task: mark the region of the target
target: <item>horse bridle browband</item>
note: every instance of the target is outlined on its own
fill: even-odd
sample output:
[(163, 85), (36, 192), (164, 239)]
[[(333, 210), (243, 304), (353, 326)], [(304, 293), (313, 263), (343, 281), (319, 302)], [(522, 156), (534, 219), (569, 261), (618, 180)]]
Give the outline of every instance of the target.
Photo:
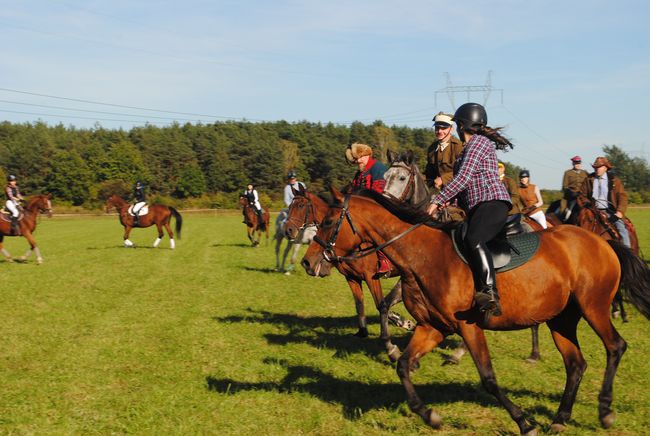
[(323, 254), (324, 259), (330, 263), (339, 263), (343, 261), (353, 261), (367, 256), (381, 250), (387, 246), (398, 240), (419, 227), (423, 224), (422, 222), (413, 225), (403, 232), (378, 246), (363, 249), (352, 255), (348, 256), (338, 256), (335, 252), (335, 245), (344, 219), (348, 220), (354, 234), (359, 233), (354, 224), (348, 208), (351, 195), (346, 194), (337, 223), (334, 230), (327, 243), (316, 235), (313, 240), (319, 244), (324, 249)]

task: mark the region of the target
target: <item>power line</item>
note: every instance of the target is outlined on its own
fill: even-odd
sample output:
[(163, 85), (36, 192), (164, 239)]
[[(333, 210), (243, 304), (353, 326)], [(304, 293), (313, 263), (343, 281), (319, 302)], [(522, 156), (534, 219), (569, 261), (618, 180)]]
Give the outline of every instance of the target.
[[(142, 121), (134, 120), (111, 119), (88, 117), (68, 115), (49, 114), (28, 112), (8, 110), (4, 109), (0, 109), (0, 112), (4, 112), (11, 113), (28, 115), (37, 116), (44, 116), (56, 118), (65, 118), (80, 119), (96, 121), (126, 122), (134, 124), (141, 122)], [(148, 122), (147, 123), (151, 124), (166, 125), (170, 123), (154, 122)]]

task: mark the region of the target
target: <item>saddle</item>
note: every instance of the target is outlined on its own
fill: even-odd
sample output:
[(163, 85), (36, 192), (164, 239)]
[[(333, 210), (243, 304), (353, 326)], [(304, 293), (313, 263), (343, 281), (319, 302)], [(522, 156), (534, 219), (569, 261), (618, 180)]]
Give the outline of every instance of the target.
[[(508, 271), (524, 264), (533, 257), (539, 248), (540, 240), (539, 234), (535, 232), (530, 233), (526, 233), (521, 225), (521, 214), (516, 214), (509, 217), (500, 233), (492, 240), (486, 244), (488, 249), (492, 253), (494, 267), (497, 273)], [(459, 257), (467, 264), (464, 241), (467, 231), (467, 222), (463, 222), (459, 227), (453, 228), (450, 235), (453, 242), (454, 248)]]
[[(0, 211), (0, 218), (2, 221), (11, 222), (12, 220), (12, 213), (5, 207), (3, 207)], [(19, 209), (19, 215), (17, 221), (22, 221), (24, 217), (24, 213), (22, 209)]]
[[(138, 212), (138, 216), (143, 216), (148, 214), (148, 204), (145, 204)], [(135, 216), (134, 212), (133, 214), (133, 209), (135, 205), (131, 205), (130, 207), (129, 205), (128, 211), (127, 211), (130, 216)]]

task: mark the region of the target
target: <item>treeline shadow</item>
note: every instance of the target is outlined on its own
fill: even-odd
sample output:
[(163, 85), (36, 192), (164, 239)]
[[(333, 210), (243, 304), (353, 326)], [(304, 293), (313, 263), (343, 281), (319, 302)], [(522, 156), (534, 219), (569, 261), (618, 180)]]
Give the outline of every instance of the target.
[[(344, 418), (356, 421), (363, 413), (373, 410), (390, 408), (396, 409), (407, 399), (403, 386), (397, 381), (393, 383), (376, 383), (354, 380), (341, 379), (316, 368), (304, 365), (289, 365), (284, 359), (266, 358), (263, 363), (285, 367), (288, 373), (280, 382), (253, 382), (239, 381), (228, 378), (206, 377), (206, 386), (208, 390), (223, 394), (234, 395), (240, 392), (259, 391), (282, 393), (291, 393), (295, 392), (308, 394), (324, 402), (342, 405)], [(418, 392), (424, 402), (434, 408), (438, 405), (463, 402), (482, 407), (498, 406), (497, 400), (485, 391), (479, 383), (463, 382), (437, 383), (417, 384)], [(539, 398), (539, 392), (533, 392), (527, 389), (502, 389), (507, 394), (519, 397), (524, 396)], [(545, 416), (550, 420), (556, 415), (554, 411), (544, 406), (538, 406), (532, 410), (536, 416)], [(550, 399), (559, 401), (560, 395), (549, 395)]]

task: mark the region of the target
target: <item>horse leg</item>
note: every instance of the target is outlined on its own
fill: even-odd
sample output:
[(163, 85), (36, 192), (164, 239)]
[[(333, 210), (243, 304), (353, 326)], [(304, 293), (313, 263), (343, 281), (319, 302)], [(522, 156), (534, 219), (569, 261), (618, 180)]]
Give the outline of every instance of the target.
[[(154, 241), (153, 246), (156, 249), (161, 241), (161, 240), (164, 235), (163, 231), (162, 226), (160, 223), (156, 223), (157, 228), (158, 232), (158, 236), (156, 240)], [(169, 224), (167, 223), (166, 225), (168, 226)]]
[(123, 238), (125, 247), (134, 247), (134, 243), (128, 239), (132, 228), (131, 226), (127, 224), (125, 227), (125, 230)]
[[(412, 320), (403, 317), (396, 312), (388, 311), (387, 314), (387, 320), (396, 326), (404, 329), (410, 331), (414, 330), (416, 325)], [(393, 287), (389, 293), (384, 298), (384, 302), (387, 310), (396, 304), (402, 301), (402, 280), (400, 279)]]
[(4, 240), (4, 235), (0, 235), (0, 251), (5, 257), (8, 263), (9, 262), (13, 262), (13, 259), (11, 255), (4, 247), (3, 238)]
[(551, 432), (559, 432), (564, 431), (566, 422), (570, 419), (573, 407), (581, 379), (586, 369), (587, 365), (580, 350), (577, 335), (577, 325), (581, 317), (574, 302), (569, 304), (558, 316), (547, 322), (552, 334), (556, 347), (563, 357), (566, 373), (566, 382), (564, 392), (558, 410), (551, 427)]
[(497, 383), (485, 337), (483, 330), (473, 324), (462, 323), (460, 327), (462, 336), (478, 370), (481, 381), (485, 389), (496, 398), (507, 411), (519, 427), (521, 434), (536, 434), (536, 429), (528, 423), (522, 410), (508, 399), (506, 395), (502, 392)]
[(280, 261), (280, 250), (282, 242), (284, 238), (284, 237), (279, 236), (277, 232), (276, 233), (275, 237), (276, 243), (275, 248), (276, 262), (276, 266), (275, 270), (278, 271), (282, 272), (284, 263), (283, 264), (281, 268)]
[(531, 327), (532, 344), (532, 348), (530, 356), (526, 360), (526, 362), (531, 363), (535, 363), (540, 360), (539, 347), (539, 341), (538, 336), (539, 326), (535, 325)]
[(467, 348), (464, 341), (461, 341), (461, 344), (456, 347), (453, 351), (451, 355), (445, 356), (442, 365), (448, 365), (450, 364), (455, 365), (459, 364), (461, 359), (467, 352)]
[(418, 414), (427, 424), (434, 428), (439, 428), (441, 424), (441, 417), (432, 409), (427, 409), (415, 390), (414, 386), (410, 378), (410, 373), (419, 367), (419, 360), (422, 356), (431, 351), (444, 339), (444, 335), (438, 330), (428, 325), (418, 324), (404, 352), (398, 361), (397, 368), (397, 374), (407, 394), (407, 402), (411, 411)]
[(355, 301), (355, 305), (358, 321), (359, 329), (355, 335), (355, 336), (364, 338), (368, 336), (367, 323), (365, 315), (363, 297), (363, 293), (360, 281), (355, 279), (346, 277), (347, 282), (352, 292)]
[[(380, 314), (380, 337), (384, 344), (387, 353), (391, 361), (394, 362), (398, 359), (401, 353), (398, 347), (392, 343), (390, 333), (388, 326), (388, 309), (389, 307), (384, 298), (380, 281), (372, 278), (370, 275), (366, 275), (364, 278), (368, 286), (376, 306)], [(401, 317), (397, 314), (395, 314), (401, 321)]]
[(31, 254), (33, 250), (36, 255), (37, 264), (42, 264), (43, 258), (31, 232), (27, 230), (23, 230), (22, 233), (24, 237), (29, 241), (30, 247), (25, 254), (21, 259), (26, 260)]
[(598, 304), (598, 307), (591, 307), (587, 306), (583, 308), (583, 315), (589, 324), (601, 339), (605, 347), (607, 355), (607, 360), (604, 380), (598, 397), (599, 401), (599, 417), (601, 424), (604, 428), (610, 428), (613, 424), (615, 420), (615, 414), (611, 409), (611, 404), (613, 400), (613, 384), (619, 363), (627, 347), (626, 341), (622, 338), (614, 327), (609, 316), (608, 304)]
[(300, 248), (302, 244), (300, 243), (294, 243), (292, 244), (293, 248), (292, 255), (291, 255), (290, 260), (289, 267), (288, 265), (287, 271), (294, 271), (295, 269), (295, 265)]
[(287, 239), (287, 243), (284, 251), (283, 254), (281, 269), (281, 271), (285, 271), (285, 268), (286, 260), (291, 249), (293, 244), (289, 241)]
[[(176, 246), (176, 242), (174, 240), (174, 232), (171, 225), (169, 225), (169, 221), (168, 220), (165, 224), (165, 230), (167, 230), (167, 234), (169, 235), (169, 248), (173, 250)], [(163, 234), (161, 230), (159, 233), (161, 238)]]

